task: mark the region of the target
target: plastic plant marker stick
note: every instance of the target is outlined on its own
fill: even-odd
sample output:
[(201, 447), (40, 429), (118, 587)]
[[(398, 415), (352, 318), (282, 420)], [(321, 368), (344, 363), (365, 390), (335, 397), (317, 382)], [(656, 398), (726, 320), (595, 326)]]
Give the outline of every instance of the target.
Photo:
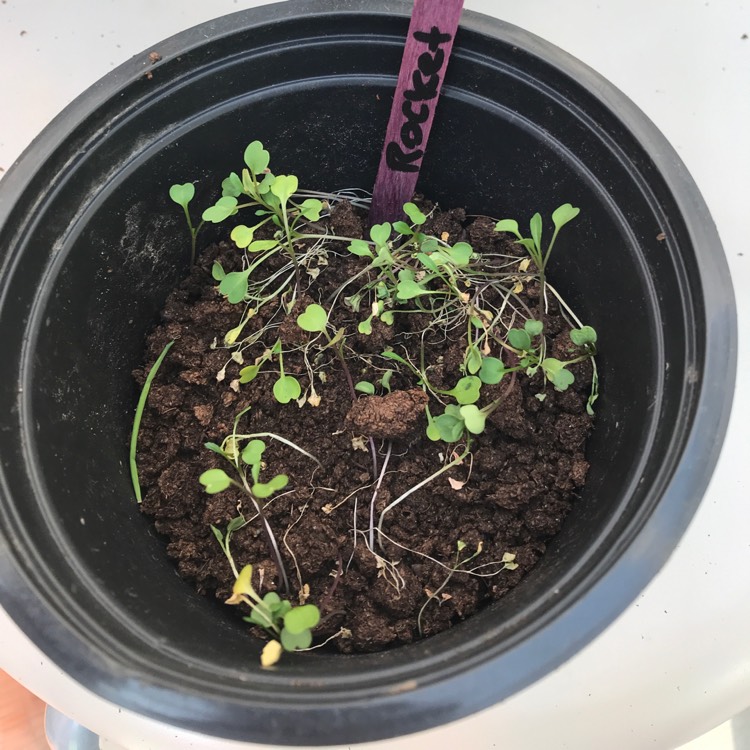
[(415, 0), (399, 75), (374, 188), (370, 216), (370, 224), (400, 220), (403, 216), (403, 204), (411, 200), (414, 193), (441, 89), (463, 5), (463, 0)]

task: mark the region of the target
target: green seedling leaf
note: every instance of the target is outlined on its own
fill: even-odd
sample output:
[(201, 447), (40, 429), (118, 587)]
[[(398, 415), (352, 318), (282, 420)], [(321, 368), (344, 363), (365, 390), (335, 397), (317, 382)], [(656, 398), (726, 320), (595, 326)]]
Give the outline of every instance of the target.
[(392, 326), (394, 321), (394, 315), (393, 311), (385, 311), (380, 317), (381, 320), (385, 325)]
[(552, 215), (552, 220), (557, 231), (558, 230), (581, 213), (579, 207), (573, 207), (570, 203), (566, 203), (557, 208)]
[(299, 398), (301, 393), (301, 387), (298, 381), (292, 376), (286, 375), (278, 379), (273, 386), (273, 393), (276, 400), (283, 405)]
[[(270, 190), (276, 179), (276, 178), (272, 173), (267, 173), (260, 182), (258, 186), (258, 195), (266, 195)], [(267, 201), (270, 205), (272, 201), (268, 200)]]
[(284, 617), (284, 626), (291, 634), (298, 634), (306, 630), (310, 630), (317, 626), (320, 620), (320, 613), (317, 606), (310, 604), (307, 604), (292, 608)]
[(465, 365), (466, 369), (471, 375), (475, 375), (479, 372), (482, 365), (482, 356), (479, 348), (475, 345), (471, 345), (467, 350), (465, 358)]
[(250, 243), (247, 247), (248, 252), (254, 253), (258, 252), (262, 252), (273, 249), (279, 245), (278, 240), (257, 240)]
[(256, 140), (250, 143), (245, 149), (243, 157), (245, 163), (250, 170), (256, 175), (258, 175), (268, 168), (270, 161), (270, 157), (269, 152), (264, 149), (262, 143)]
[(313, 303), (307, 306), (306, 310), (297, 317), (297, 323), (299, 327), (308, 332), (321, 332), (325, 330), (328, 320), (328, 315), (326, 311), (322, 306)]
[(227, 535), (231, 535), (235, 531), (245, 526), (247, 522), (244, 516), (240, 515), (230, 520), (227, 526), (226, 531)]
[(212, 266), (212, 276), (215, 280), (220, 281), (224, 279), (226, 274), (221, 264), (217, 261), (215, 261)]
[(353, 295), (348, 297), (344, 297), (344, 303), (354, 312), (359, 312), (361, 306), (362, 296), (359, 292)]
[(473, 404), (460, 407), (460, 413), (465, 425), (466, 429), (473, 434), (480, 434), (484, 431), (486, 418), (485, 414), (475, 405)]
[(473, 248), (468, 243), (460, 242), (455, 244), (452, 248), (443, 250), (442, 252), (447, 255), (455, 266), (460, 267), (464, 266), (468, 264), (473, 254)]
[(358, 332), (364, 335), (370, 335), (372, 332), (372, 315), (366, 319), (358, 324)]
[(371, 383), (367, 381), (360, 381), (355, 384), (355, 390), (364, 393), (368, 395), (373, 395), (375, 392), (375, 386)]
[(465, 428), (464, 422), (462, 417), (449, 414), (446, 408), (446, 413), (435, 418), (428, 429), (427, 435), (432, 441), (442, 440), (443, 442), (450, 443), (456, 442), (461, 439)]
[(405, 359), (401, 356), (395, 352), (391, 350), (386, 350), (381, 353), (382, 357), (401, 363), (407, 366), (407, 367), (411, 367), (410, 363)]
[(251, 382), (256, 378), (259, 373), (261, 368), (260, 364), (256, 365), (252, 365), (242, 368), (239, 373), (240, 376), (239, 379), (240, 384), (245, 384)]
[(280, 605), (282, 601), (278, 594), (272, 591), (267, 593), (263, 598), (263, 603), (270, 611), (274, 611)]
[(590, 326), (583, 326), (583, 328), (571, 330), (570, 335), (571, 341), (578, 346), (595, 345), (597, 341), (597, 332)]
[(243, 301), (248, 291), (248, 280), (250, 269), (244, 271), (232, 272), (226, 275), (221, 281), (219, 285), (219, 292), (224, 295), (230, 303), (237, 304)]
[(219, 199), (214, 206), (210, 207), (203, 212), (202, 216), (202, 220), (214, 223), (220, 223), (230, 216), (237, 212), (237, 198), (232, 196), (224, 196)]
[(288, 652), (292, 652), (297, 650), (309, 648), (312, 643), (313, 637), (309, 629), (298, 633), (291, 633), (287, 628), (283, 628), (280, 634), (280, 639), (283, 649)]
[(574, 376), (565, 367), (565, 363), (555, 358), (546, 358), (541, 364), (543, 370), (549, 381), (552, 382), (555, 388), (560, 391), (566, 390), (574, 381)]
[(349, 244), (348, 249), (350, 252), (358, 256), (362, 257), (375, 258), (368, 243), (363, 240), (356, 239)]
[(224, 543), (224, 536), (222, 532), (215, 526), (211, 524), (210, 528), (215, 537), (219, 543), (219, 545), (223, 547)]
[(522, 238), (519, 231), (518, 222), (512, 219), (503, 219), (495, 224), (495, 231), (500, 232), (506, 232), (514, 234), (519, 240)]
[(504, 364), (500, 359), (493, 357), (483, 357), (478, 376), (482, 383), (493, 385), (499, 383), (505, 375), (506, 371)]
[(186, 209), (187, 209), (188, 205), (195, 195), (195, 188), (193, 183), (186, 183), (184, 184), (174, 184), (169, 189), (169, 196), (174, 202)]
[(401, 280), (397, 286), (397, 298), (403, 301), (412, 299), (418, 296), (430, 293), (415, 281), (411, 280)]
[(425, 223), (427, 217), (423, 213), (413, 202), (407, 202), (403, 207), (404, 212), (408, 217), (412, 223), (412, 224), (420, 226)]
[(479, 399), (480, 394), (480, 390), (482, 383), (479, 377), (472, 375), (461, 378), (453, 389), (447, 393), (455, 398), (458, 403), (462, 405), (473, 404)]
[(524, 325), (524, 329), (526, 332), (532, 339), (537, 336), (541, 334), (543, 330), (543, 322), (536, 320), (530, 320), (532, 319), (526, 321)]
[(555, 388), (560, 391), (566, 390), (574, 381), (574, 375), (566, 369), (563, 369), (556, 373), (552, 378), (552, 382)]
[(300, 213), (310, 221), (317, 221), (320, 219), (320, 215), (323, 208), (323, 204), (320, 200), (309, 198), (304, 201), (300, 206)]
[(414, 232), (410, 226), (406, 222), (402, 221), (398, 221), (393, 223), (393, 228), (395, 231), (403, 236), (413, 236)]
[(298, 180), (296, 176), (292, 175), (277, 175), (270, 188), (271, 193), (277, 197), (282, 205), (286, 203), (293, 194), (297, 192), (298, 186)]
[(434, 273), (439, 273), (439, 267), (432, 258), (428, 255), (424, 253), (417, 253), (415, 257), (422, 265), (430, 271)]
[(273, 626), (274, 619), (272, 614), (266, 606), (262, 605), (256, 604), (247, 618), (242, 618), (246, 621), (264, 628), (269, 628)]
[(241, 454), (242, 461), (249, 465), (255, 465), (260, 463), (262, 455), (266, 448), (265, 442), (259, 439), (253, 439), (248, 442)]
[(370, 236), (374, 243), (379, 247), (385, 247), (390, 237), (392, 228), (390, 222), (386, 222), (373, 225), (370, 230)]
[(518, 240), (516, 244), (520, 244), (528, 251), (532, 258), (535, 258), (542, 252), (537, 250), (534, 240), (530, 238), (523, 238)]
[(511, 329), (508, 334), (508, 341), (513, 348), (523, 351), (529, 351), (532, 347), (531, 338), (527, 331), (520, 329)]
[(390, 382), (392, 377), (395, 370), (386, 370), (382, 377), (380, 381), (381, 386), (388, 392), (391, 393)]
[(532, 217), (530, 221), (530, 228), (531, 236), (534, 242), (535, 247), (538, 252), (541, 252), (542, 224), (542, 216), (537, 212)]
[(439, 428), (432, 420), (428, 425), (426, 429), (426, 435), (431, 441), (436, 442), (441, 440), (441, 434)]
[(231, 230), (230, 237), (240, 249), (244, 249), (253, 241), (254, 232), (256, 227), (248, 227), (245, 225), (238, 225)]
[(214, 468), (203, 472), (199, 478), (200, 483), (204, 486), (205, 490), (208, 494), (216, 494), (228, 488), (231, 483), (230, 477), (221, 469)]
[(292, 606), (290, 602), (286, 600), (281, 600), (278, 604), (272, 607), (272, 611), (274, 618), (278, 621), (282, 621), (284, 616), (287, 612), (291, 610)]
[(237, 197), (243, 192), (243, 185), (242, 181), (237, 173), (233, 172), (222, 182), (222, 197), (228, 196)]
[(285, 475), (277, 475), (267, 483), (256, 482), (252, 487), (252, 492), (258, 499), (266, 499), (287, 486), (288, 482), (288, 477)]
[(222, 448), (218, 445), (212, 442), (206, 442), (204, 445), (205, 448), (226, 458), (226, 454)]

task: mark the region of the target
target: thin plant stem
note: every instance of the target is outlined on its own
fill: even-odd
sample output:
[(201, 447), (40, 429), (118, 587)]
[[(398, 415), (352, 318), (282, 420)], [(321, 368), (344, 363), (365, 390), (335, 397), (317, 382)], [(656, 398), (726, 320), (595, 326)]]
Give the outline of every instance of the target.
[(370, 505), (370, 516), (369, 539), (370, 548), (374, 550), (374, 517), (377, 497), (384, 478), (385, 477), (388, 464), (392, 451), (392, 442), (389, 440), (386, 454), (384, 458), (383, 464), (379, 474), (376, 486), (373, 493)]
[(461, 464), (469, 452), (468, 446), (460, 456), (459, 456), (428, 477), (412, 487), (387, 506), (381, 513), (377, 527), (379, 538), (379, 543), (382, 549), (382, 528), (385, 517), (390, 511), (414, 493), (431, 482), (435, 479), (454, 467)]

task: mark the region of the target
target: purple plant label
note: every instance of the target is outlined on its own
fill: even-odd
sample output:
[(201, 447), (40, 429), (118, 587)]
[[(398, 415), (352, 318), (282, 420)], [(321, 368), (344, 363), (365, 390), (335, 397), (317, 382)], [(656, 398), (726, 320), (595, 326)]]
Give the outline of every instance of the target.
[(397, 220), (403, 217), (403, 204), (411, 200), (414, 193), (448, 62), (463, 5), (463, 0), (415, 0), (382, 154), (373, 192), (370, 219), (371, 224)]

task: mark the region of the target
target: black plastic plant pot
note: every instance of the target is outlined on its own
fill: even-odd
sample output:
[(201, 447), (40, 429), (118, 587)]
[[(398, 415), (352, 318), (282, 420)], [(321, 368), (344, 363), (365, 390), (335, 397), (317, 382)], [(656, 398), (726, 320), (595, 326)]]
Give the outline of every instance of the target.
[(316, 652), (288, 657), (273, 671), (258, 667), (260, 647), (232, 611), (203, 598), (177, 576), (160, 539), (136, 507), (128, 474), (127, 448), (137, 394), (130, 372), (141, 363), (144, 339), (168, 293), (186, 271), (190, 249), (183, 215), (168, 197), (168, 185), (198, 178), (196, 205), (210, 205), (222, 177), (236, 168), (247, 142), (259, 138), (273, 155), (275, 171), (298, 174), (302, 185), (323, 190), (373, 184), (411, 7), (385, 0), (315, 0), (267, 6), (219, 19), (154, 46), (163, 59), (151, 67), (146, 53), (106, 76), (53, 121), (0, 183), (2, 394), (0, 544), (1, 604), (28, 636), (61, 668), (100, 696), (159, 721), (215, 736), (278, 744), (350, 743), (415, 732), (495, 704), (559, 666), (615, 619), (662, 566), (692, 518), (713, 470), (728, 419), (735, 372), (736, 334), (733, 294), (723, 252), (708, 210), (675, 152), (639, 110), (598, 75), (553, 46), (517, 28), (467, 11), (462, 20), (418, 189), (444, 206), (465, 206), (472, 212), (527, 220), (537, 209), (545, 216), (564, 201), (581, 207), (581, 215), (552, 258), (549, 274), (580, 316), (599, 331), (602, 394), (588, 451), (591, 467), (588, 484), (561, 532), (533, 572), (506, 598), (438, 636), (378, 654), (345, 656)]

